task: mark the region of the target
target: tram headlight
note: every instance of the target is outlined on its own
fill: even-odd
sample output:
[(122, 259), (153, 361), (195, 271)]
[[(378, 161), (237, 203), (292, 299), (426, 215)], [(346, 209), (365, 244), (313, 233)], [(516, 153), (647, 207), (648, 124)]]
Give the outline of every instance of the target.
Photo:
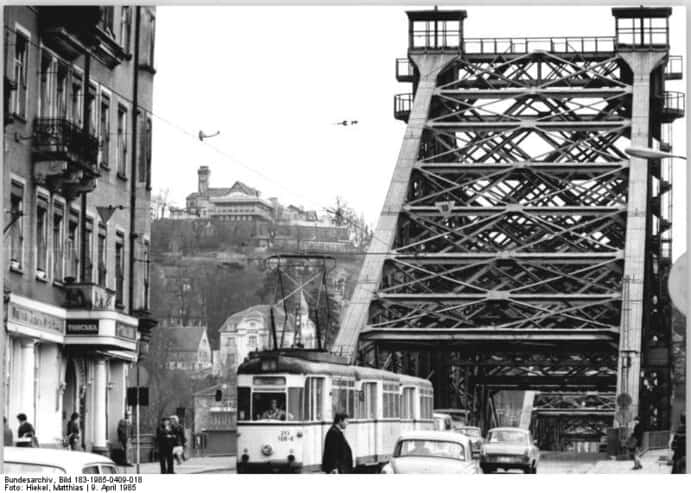
[(273, 454), (273, 450), (271, 446), (272, 445), (266, 444), (263, 447), (262, 445), (261, 451), (264, 456), (270, 456)]

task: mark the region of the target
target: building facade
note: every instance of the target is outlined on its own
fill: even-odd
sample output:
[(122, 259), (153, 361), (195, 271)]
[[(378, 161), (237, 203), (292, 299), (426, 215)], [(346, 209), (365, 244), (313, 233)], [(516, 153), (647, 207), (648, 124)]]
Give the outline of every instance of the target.
[(170, 343), (167, 364), (169, 369), (195, 373), (202, 376), (210, 373), (212, 368), (212, 353), (208, 338), (206, 325), (202, 324), (182, 325), (174, 324), (159, 325), (162, 334), (169, 339)]
[(150, 222), (149, 211), (151, 174), (151, 148), (155, 7), (114, 6), (110, 7), (40, 7), (18, 6), (5, 8), (4, 72), (7, 104), (4, 119), (5, 141), (3, 175), (5, 223), (3, 257), (5, 274), (7, 346), (4, 371), (6, 389), (5, 410), (10, 425), (16, 429), (14, 417), (21, 412), (34, 424), (41, 447), (61, 446), (67, 420), (74, 411), (81, 415), (83, 447), (104, 454), (116, 437), (117, 422), (125, 413), (127, 375), (137, 358), (138, 345), (154, 323), (148, 316)]

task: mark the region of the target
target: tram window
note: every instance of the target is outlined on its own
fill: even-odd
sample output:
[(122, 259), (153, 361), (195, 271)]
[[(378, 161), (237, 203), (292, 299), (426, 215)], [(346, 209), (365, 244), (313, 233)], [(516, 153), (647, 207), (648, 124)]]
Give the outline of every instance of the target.
[(317, 378), (311, 377), (306, 379), (305, 390), (305, 411), (304, 415), (306, 420), (311, 421), (321, 421), (323, 418), (323, 396), (324, 378)]
[(339, 412), (346, 412), (351, 418), (354, 417), (355, 408), (354, 381), (342, 379), (333, 379), (332, 400), (332, 407), (333, 415)]
[(407, 387), (403, 389), (401, 404), (401, 418), (406, 419), (414, 419), (414, 388), (410, 387)]
[(430, 389), (420, 389), (420, 407), (421, 419), (432, 419), (433, 415), (433, 391)]
[(250, 387), (238, 387), (238, 408), (237, 406), (238, 414), (238, 420), (247, 420), (251, 419), (250, 410)]
[(288, 405), (287, 420), (296, 420), (301, 421), (303, 418), (302, 413), (303, 403), (302, 399), (303, 395), (303, 389), (299, 387), (288, 387)]
[(376, 389), (376, 383), (363, 383), (363, 389), (362, 393), (364, 394), (363, 407), (364, 411), (361, 415), (361, 417), (369, 419), (376, 419), (376, 411), (377, 405), (376, 396), (377, 398)]
[(400, 417), (400, 400), (399, 385), (395, 384), (383, 384), (383, 418), (395, 418)]
[(253, 416), (254, 420), (286, 420), (286, 397), (285, 393), (271, 392), (254, 392), (252, 401)]

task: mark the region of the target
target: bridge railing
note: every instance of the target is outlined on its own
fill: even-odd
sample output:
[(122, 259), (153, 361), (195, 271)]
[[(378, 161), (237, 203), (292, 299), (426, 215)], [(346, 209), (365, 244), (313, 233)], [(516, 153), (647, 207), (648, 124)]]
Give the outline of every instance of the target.
[(553, 37), (547, 38), (537, 37), (531, 38), (468, 38), (464, 40), (464, 52), (468, 54), (524, 54), (536, 51), (545, 51), (557, 53), (603, 53), (615, 51), (615, 37)]

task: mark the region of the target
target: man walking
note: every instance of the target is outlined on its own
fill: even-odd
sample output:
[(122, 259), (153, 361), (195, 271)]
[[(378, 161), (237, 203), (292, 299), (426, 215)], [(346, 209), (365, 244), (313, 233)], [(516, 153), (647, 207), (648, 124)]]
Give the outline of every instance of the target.
[(352, 451), (345, 437), (345, 431), (347, 424), (347, 414), (343, 413), (336, 413), (333, 424), (327, 433), (325, 440), (322, 464), (322, 471), (329, 474), (344, 474), (351, 473), (353, 469)]
[(70, 421), (68, 422), (66, 431), (67, 433), (67, 441), (69, 449), (75, 451), (81, 450), (81, 435), (79, 417), (80, 417), (78, 413), (74, 412), (71, 416)]
[(173, 448), (176, 442), (176, 436), (170, 421), (169, 417), (163, 417), (161, 423), (156, 432), (156, 440), (158, 449), (161, 472), (161, 474), (174, 474)]
[(185, 459), (184, 450), (186, 442), (186, 439), (184, 431), (184, 427), (179, 423), (179, 419), (177, 415), (172, 415), (170, 418), (172, 427), (175, 433), (176, 437), (176, 441), (175, 446), (173, 450), (173, 455), (178, 465), (182, 464)]

